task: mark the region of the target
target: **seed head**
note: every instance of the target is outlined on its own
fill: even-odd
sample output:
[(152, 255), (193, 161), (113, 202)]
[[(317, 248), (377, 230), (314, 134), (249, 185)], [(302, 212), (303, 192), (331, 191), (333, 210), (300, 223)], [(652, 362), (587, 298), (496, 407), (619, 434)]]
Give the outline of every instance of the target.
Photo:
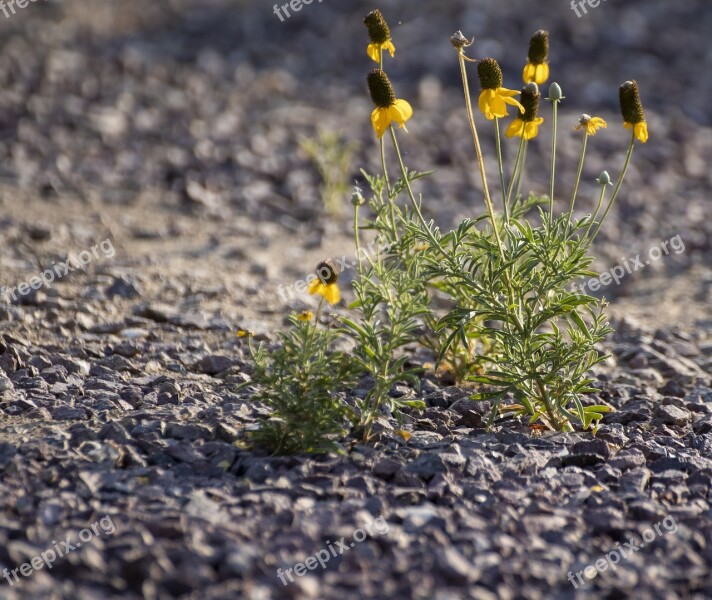
[(377, 107), (384, 108), (392, 106), (395, 102), (396, 98), (394, 90), (385, 72), (380, 69), (373, 69), (368, 73), (367, 80), (369, 91), (373, 102)]
[(327, 260), (320, 262), (315, 269), (315, 273), (321, 282), (327, 285), (334, 283), (338, 280), (339, 272), (338, 268), (332, 259), (327, 259)]
[(503, 75), (500, 67), (497, 61), (492, 58), (484, 58), (478, 63), (477, 70), (481, 89), (496, 89), (502, 87), (503, 83)]
[(364, 18), (364, 22), (368, 30), (368, 32), (371, 42), (378, 44), (382, 44), (388, 41), (391, 37), (389, 28), (380, 10), (376, 9), (371, 12)]
[(538, 116), (538, 111), (540, 99), (540, 93), (538, 87), (535, 82), (530, 82), (523, 87), (521, 91), (520, 101), (525, 110), (519, 117), (523, 122), (530, 122), (535, 120)]
[(548, 58), (549, 46), (549, 35), (547, 31), (543, 30), (539, 30), (533, 34), (530, 40), (528, 55), (529, 62), (533, 64), (540, 64), (546, 62)]
[(622, 83), (619, 89), (619, 95), (621, 112), (624, 122), (629, 123), (634, 125), (645, 121), (645, 117), (643, 107), (640, 98), (637, 82), (633, 80)]

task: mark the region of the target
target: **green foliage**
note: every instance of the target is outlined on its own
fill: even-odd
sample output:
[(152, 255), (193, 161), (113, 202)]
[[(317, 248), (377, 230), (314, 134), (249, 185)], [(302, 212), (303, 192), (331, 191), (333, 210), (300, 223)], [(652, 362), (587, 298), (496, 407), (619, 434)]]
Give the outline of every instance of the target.
[(506, 408), (517, 415), (528, 415), (531, 424), (539, 420), (557, 430), (570, 429), (572, 421), (585, 428), (602, 417), (605, 407), (585, 408), (581, 400), (582, 395), (595, 391), (588, 373), (593, 366), (605, 358), (594, 348), (611, 330), (605, 321), (602, 302), (593, 297), (566, 291), (577, 278), (595, 275), (588, 269), (593, 259), (587, 254), (587, 239), (579, 234), (587, 224), (586, 220), (569, 227), (567, 214), (552, 220), (547, 212), (540, 211), (541, 225), (534, 228), (531, 223), (512, 218), (504, 230), (503, 255), (492, 241), (467, 222), (449, 237), (452, 260), (445, 264), (460, 264), (462, 269), (443, 269), (443, 276), (454, 282), (466, 299), (444, 317), (439, 325), (449, 333), (441, 352), (441, 359), (449, 345), (459, 338), (464, 345), (473, 326), (483, 336), (492, 340), (494, 350), (482, 358), (487, 365), (486, 373), (469, 378), (491, 389), (476, 393), (474, 398), (493, 401), (492, 421), (508, 393), (518, 404)]
[[(360, 262), (358, 273), (352, 284), (357, 301), (350, 306), (361, 314), (359, 319), (342, 318), (343, 326), (355, 342), (354, 357), (362, 369), (372, 377), (374, 384), (360, 404), (361, 416), (359, 424), (364, 440), (370, 439), (372, 423), (382, 408), (386, 408), (398, 418), (403, 407), (424, 408), (424, 402), (390, 397), (389, 392), (395, 384), (405, 382), (417, 387), (422, 369), (406, 368), (408, 355), (403, 353), (405, 348), (416, 343), (422, 338), (424, 321), (432, 315), (421, 261), (417, 259), (418, 249), (412, 236), (401, 236), (402, 225), (411, 219), (407, 211), (394, 202), (399, 190), (404, 188), (404, 181), (397, 182), (389, 194), (387, 182), (381, 177), (373, 177), (363, 172), (373, 192), (368, 201), (375, 217), (362, 228), (377, 232), (379, 250), (375, 255), (359, 252)], [(358, 215), (359, 206), (355, 205), (354, 219), (357, 241), (360, 246)], [(411, 172), (407, 177), (412, 181), (426, 174)], [(383, 194), (387, 194), (388, 200), (384, 201)]]
[(352, 167), (352, 158), (356, 145), (351, 142), (344, 141), (341, 133), (320, 129), (315, 138), (305, 139), (300, 142), (301, 147), (317, 170), (322, 180), (321, 191), (324, 206), (328, 214), (336, 217), (341, 215), (343, 211), (343, 196), (349, 192), (349, 179)]
[(252, 437), (255, 443), (277, 454), (289, 454), (334, 451), (340, 451), (339, 441), (348, 431), (350, 421), (354, 418), (353, 410), (338, 396), (356, 382), (356, 371), (352, 360), (346, 353), (330, 350), (339, 335), (339, 330), (320, 328), (315, 321), (303, 322), (291, 315), (291, 328), (279, 334), (280, 343), (277, 348), (268, 350), (262, 345), (251, 351), (254, 364), (252, 383), (257, 387), (254, 397), (273, 410), (272, 417), (262, 422), (259, 429), (253, 432)]

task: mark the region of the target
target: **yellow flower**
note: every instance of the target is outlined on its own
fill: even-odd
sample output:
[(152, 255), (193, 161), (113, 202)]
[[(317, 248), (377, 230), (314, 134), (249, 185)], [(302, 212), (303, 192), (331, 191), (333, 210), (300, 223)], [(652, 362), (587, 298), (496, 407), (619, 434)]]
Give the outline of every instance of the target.
[(533, 34), (530, 40), (528, 55), (528, 61), (523, 70), (522, 78), (525, 84), (533, 82), (540, 86), (547, 81), (549, 77), (548, 52), (549, 52), (549, 39), (548, 32), (544, 30), (539, 30)]
[(300, 312), (297, 316), (297, 319), (302, 322), (309, 322), (314, 318), (314, 314), (310, 311), (304, 311)]
[(394, 57), (395, 51), (395, 47), (391, 40), (386, 41), (388, 42), (377, 44), (379, 43), (370, 43), (367, 47), (367, 53), (370, 58), (375, 62), (380, 64), (381, 58), (381, 52), (384, 50), (388, 51), (391, 57)]
[(367, 54), (375, 62), (380, 64), (383, 50), (387, 50), (392, 58), (395, 53), (395, 47), (392, 42), (390, 34), (390, 30), (382, 14), (379, 10), (374, 10), (365, 17), (364, 22), (367, 27), (371, 42), (367, 48)]
[(340, 289), (336, 283), (327, 284), (322, 282), (317, 278), (310, 283), (308, 290), (309, 294), (322, 296), (331, 304), (337, 304), (340, 300)]
[(648, 135), (647, 122), (643, 121), (638, 123), (633, 124), (628, 122), (624, 122), (624, 127), (629, 130), (634, 127), (634, 134), (636, 138), (642, 143), (646, 143), (648, 140)]
[(575, 128), (577, 130), (585, 129), (587, 135), (593, 136), (599, 128), (607, 128), (607, 123), (603, 118), (597, 117), (592, 117), (587, 114), (582, 114), (580, 118), (579, 123)]
[(543, 118), (539, 117), (531, 121), (525, 121), (520, 118), (516, 118), (508, 127), (505, 134), (508, 138), (515, 136), (522, 137), (526, 140), (530, 140), (538, 135), (538, 128), (544, 120)]
[(521, 104), (512, 97), (520, 92), (502, 87), (494, 89), (483, 89), (479, 97), (478, 105), (481, 111), (488, 120), (492, 120), (496, 117), (501, 118), (508, 116), (507, 104), (518, 107), (520, 111), (523, 111)]
[(642, 103), (640, 99), (638, 87), (636, 81), (628, 81), (620, 86), (619, 91), (620, 106), (625, 128), (629, 130), (633, 128), (634, 136), (642, 143), (646, 143), (648, 139), (648, 131)]
[(337, 304), (341, 297), (339, 288), (337, 282), (339, 273), (338, 269), (332, 260), (327, 260), (320, 263), (315, 270), (316, 278), (310, 282), (308, 290), (309, 294), (322, 296), (329, 304)]
[(516, 95), (520, 92), (502, 87), (503, 81), (503, 75), (497, 61), (491, 58), (484, 58), (478, 64), (478, 76), (480, 81), (481, 91), (478, 102), (479, 108), (488, 120), (492, 120), (496, 117), (501, 118), (508, 116), (507, 104), (518, 107), (520, 112), (524, 112), (524, 107), (512, 97)]
[(381, 138), (392, 122), (396, 122), (400, 127), (404, 127), (406, 122), (410, 119), (413, 113), (413, 109), (407, 101), (396, 98), (393, 88), (386, 74), (381, 69), (374, 69), (368, 73), (367, 81), (371, 97), (376, 107), (371, 114), (371, 121), (378, 138)]
[(543, 122), (543, 118), (538, 117), (538, 110), (540, 97), (540, 93), (536, 84), (530, 81), (521, 91), (522, 104), (524, 109), (523, 114), (512, 122), (505, 131), (505, 135), (509, 138), (517, 136), (526, 140), (530, 140), (537, 136), (539, 126)]
[(239, 338), (253, 337), (254, 333), (248, 330), (241, 329), (236, 331), (236, 336)]
[(549, 67), (548, 63), (532, 64), (534, 63), (527, 63), (523, 70), (523, 79), (524, 83), (534, 82), (540, 85), (546, 82), (549, 77)]

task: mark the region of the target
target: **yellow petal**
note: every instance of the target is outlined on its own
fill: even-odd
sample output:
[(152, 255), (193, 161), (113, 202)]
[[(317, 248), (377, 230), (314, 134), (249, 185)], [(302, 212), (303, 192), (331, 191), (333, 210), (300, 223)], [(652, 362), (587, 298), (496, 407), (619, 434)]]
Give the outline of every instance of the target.
[(534, 81), (538, 84), (536, 85), (541, 85), (547, 81), (549, 77), (549, 67), (548, 63), (541, 63), (535, 66), (535, 76)]
[(410, 119), (413, 113), (413, 110), (410, 104), (406, 101), (402, 99), (397, 99), (393, 105), (389, 109), (389, 118), (403, 126), (406, 121)]
[(372, 124), (376, 133), (377, 133), (378, 138), (381, 138), (387, 129), (391, 122), (390, 112), (388, 108), (376, 107), (372, 113), (371, 118)]
[(394, 57), (395, 51), (395, 47), (390, 39), (388, 41), (381, 45), (383, 49), (388, 51), (391, 57)]
[(633, 126), (632, 124), (628, 122), (624, 122), (624, 128), (628, 130), (630, 130)]
[(409, 432), (405, 430), (400, 429), (395, 431), (395, 433), (401, 437), (406, 442), (412, 438), (412, 434)]
[(536, 74), (536, 70), (535, 66), (531, 63), (527, 63), (523, 70), (522, 77), (525, 84), (533, 81)]
[(605, 120), (603, 118), (599, 117), (592, 117), (591, 119), (591, 123), (595, 125), (598, 128), (607, 128), (607, 124)]
[(478, 106), (480, 110), (490, 121), (493, 117), (490, 111), (490, 105), (491, 101), (495, 94), (495, 90), (491, 89), (483, 89), (480, 94), (478, 101)]
[(380, 50), (380, 45), (375, 43), (370, 43), (367, 47), (367, 55), (374, 61), (380, 64), (381, 53)]
[(520, 102), (513, 98), (504, 96), (502, 99), (504, 103), (518, 107), (520, 113), (524, 113), (525, 111), (524, 107), (522, 106)]
[(642, 143), (646, 143), (648, 140), (648, 134), (647, 123), (644, 121), (636, 124), (634, 129), (635, 137)]
[(510, 138), (516, 136), (521, 136), (524, 128), (524, 123), (521, 119), (517, 118), (512, 121), (505, 132), (506, 137)]
[(312, 280), (309, 285), (308, 292), (311, 295), (322, 294), (324, 285), (319, 278), (315, 278), (317, 279)]
[(323, 294), (324, 298), (331, 304), (337, 304), (340, 300), (340, 289), (336, 283), (326, 284)]

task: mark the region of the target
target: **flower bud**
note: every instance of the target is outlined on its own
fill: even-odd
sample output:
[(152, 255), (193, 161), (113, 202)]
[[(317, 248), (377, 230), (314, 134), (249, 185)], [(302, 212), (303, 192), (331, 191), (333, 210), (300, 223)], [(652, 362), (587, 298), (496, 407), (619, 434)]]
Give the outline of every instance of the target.
[(360, 206), (364, 204), (365, 200), (360, 189), (361, 188), (356, 187), (352, 193), (351, 200), (352, 205), (356, 206)]
[(461, 31), (458, 31), (450, 37), (450, 43), (455, 49), (460, 50), (471, 45), (474, 41), (474, 37), (472, 41), (468, 40)]
[(562, 90), (558, 83), (552, 82), (549, 87), (547, 100), (552, 102), (556, 102), (560, 101), (566, 97), (563, 95)]
[(612, 182), (610, 176), (608, 172), (604, 170), (599, 176), (597, 179), (597, 182), (602, 185), (612, 185)]

